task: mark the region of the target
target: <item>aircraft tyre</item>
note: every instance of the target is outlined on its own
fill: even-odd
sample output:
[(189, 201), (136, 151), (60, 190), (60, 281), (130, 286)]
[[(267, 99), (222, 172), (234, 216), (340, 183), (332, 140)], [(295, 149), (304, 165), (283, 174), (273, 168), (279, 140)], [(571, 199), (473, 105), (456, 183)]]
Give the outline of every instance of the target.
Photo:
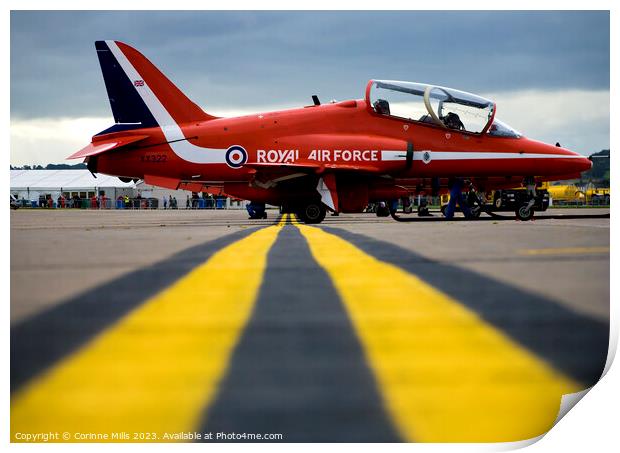
[(515, 214), (518, 220), (525, 221), (531, 220), (534, 216), (534, 209), (530, 207), (528, 209), (528, 204), (524, 204), (515, 210)]
[(307, 224), (316, 224), (321, 223), (324, 219), (326, 215), (326, 209), (321, 202), (311, 202), (304, 205), (297, 213), (298, 216), (301, 221)]
[(386, 217), (390, 216), (390, 210), (388, 206), (387, 205), (383, 206), (380, 203), (377, 207), (376, 212), (376, 216), (379, 217)]
[(482, 210), (482, 209), (479, 205), (477, 206), (470, 207), (471, 217), (473, 219), (477, 219), (480, 217)]

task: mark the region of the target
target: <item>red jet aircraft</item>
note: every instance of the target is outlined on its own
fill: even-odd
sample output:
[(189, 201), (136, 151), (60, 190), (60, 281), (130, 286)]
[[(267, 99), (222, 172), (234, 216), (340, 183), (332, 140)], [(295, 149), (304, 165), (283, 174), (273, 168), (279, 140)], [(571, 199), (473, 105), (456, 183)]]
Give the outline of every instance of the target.
[(417, 83), (382, 80), (369, 80), (364, 99), (321, 104), (314, 95), (314, 104), (301, 108), (230, 118), (219, 118), (206, 113), (188, 98), (142, 54), (128, 45), (117, 41), (97, 41), (95, 45), (115, 121), (114, 125), (92, 137), (92, 143), (68, 158), (84, 158), (91, 172), (118, 176), (121, 180), (139, 179), (156, 186), (225, 195), (254, 202), (281, 206), (284, 212), (295, 212), (305, 223), (320, 223), (328, 210), (336, 212), (362, 212), (370, 202), (397, 200), (418, 193), (446, 192), (450, 177), (468, 179), (480, 191), (513, 187), (525, 181), (544, 181), (571, 178), (592, 167), (589, 159), (570, 150), (528, 139), (495, 117), (496, 107), (494, 102), (479, 96), (448, 88)]

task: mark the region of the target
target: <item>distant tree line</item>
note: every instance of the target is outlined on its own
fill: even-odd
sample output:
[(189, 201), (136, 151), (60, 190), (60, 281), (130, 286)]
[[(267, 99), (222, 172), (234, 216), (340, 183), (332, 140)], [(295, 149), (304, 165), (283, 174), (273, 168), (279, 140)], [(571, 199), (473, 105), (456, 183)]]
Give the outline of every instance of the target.
[(582, 174), (581, 178), (578, 183), (582, 185), (591, 183), (596, 187), (610, 187), (610, 150), (603, 150), (593, 154), (590, 157), (593, 163), (592, 169)]
[(72, 165), (68, 164), (48, 164), (44, 167), (40, 165), (35, 165), (29, 166), (31, 165), (15, 166), (11, 165), (10, 168), (12, 170), (54, 170), (77, 169), (85, 169), (87, 168), (86, 164), (82, 163)]

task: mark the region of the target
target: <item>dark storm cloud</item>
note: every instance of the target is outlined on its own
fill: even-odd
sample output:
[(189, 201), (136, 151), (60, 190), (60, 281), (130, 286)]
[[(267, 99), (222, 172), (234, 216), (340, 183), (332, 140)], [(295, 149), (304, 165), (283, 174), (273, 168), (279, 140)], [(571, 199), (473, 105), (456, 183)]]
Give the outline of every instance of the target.
[(540, 89), (564, 88), (609, 89), (609, 14), (605, 12), (141, 12), (17, 12), (11, 13), (11, 113), (14, 118), (108, 115), (109, 109), (93, 43), (96, 39), (114, 39), (126, 42), (139, 49), (195, 101), (206, 109), (226, 109), (270, 105), (296, 105), (309, 103), (310, 94), (317, 93), (324, 100), (362, 97), (365, 84), (369, 78), (385, 78), (429, 82), (474, 91), (494, 92), (535, 88)]

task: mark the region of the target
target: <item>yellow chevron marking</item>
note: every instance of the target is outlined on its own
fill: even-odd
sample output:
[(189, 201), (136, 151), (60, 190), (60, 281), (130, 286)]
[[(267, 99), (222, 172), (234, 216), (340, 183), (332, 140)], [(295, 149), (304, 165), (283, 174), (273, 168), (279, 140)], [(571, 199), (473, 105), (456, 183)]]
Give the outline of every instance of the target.
[(297, 225), (308, 242), (314, 258), (328, 272), (348, 311), (364, 349), (369, 365), (374, 372), (388, 411), (405, 439), (432, 442), (500, 442), (523, 440), (537, 436), (550, 429), (557, 415), (562, 395), (582, 390), (579, 384), (562, 375), (461, 304), (415, 276), (397, 267), (375, 259), (341, 238), (314, 227)]
[[(203, 264), (111, 326), (75, 353), (67, 357), (13, 396), (11, 406), (11, 424), (12, 440), (17, 440), (16, 433), (68, 432), (75, 442), (75, 433), (108, 434), (108, 440), (163, 440), (164, 434), (198, 429), (206, 408), (215, 395), (218, 383), (226, 371), (231, 353), (245, 326), (253, 307), (265, 271), (267, 254), (284, 223), (282, 219), (278, 225), (261, 229), (219, 251)], [(113, 439), (113, 433), (129, 432), (130, 439)], [(133, 438), (134, 433), (142, 433), (150, 438)]]

